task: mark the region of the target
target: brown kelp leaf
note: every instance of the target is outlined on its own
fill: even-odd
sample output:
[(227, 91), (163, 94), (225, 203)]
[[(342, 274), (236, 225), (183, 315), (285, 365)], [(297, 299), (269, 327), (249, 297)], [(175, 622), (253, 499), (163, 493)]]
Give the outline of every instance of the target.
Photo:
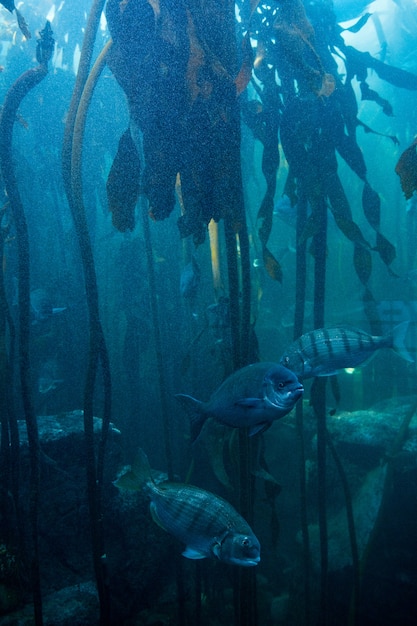
[(246, 88), (250, 81), (252, 76), (252, 71), (254, 59), (254, 53), (251, 44), (250, 40), (249, 31), (248, 31), (242, 41), (242, 47), (243, 55), (241, 67), (239, 72), (234, 81), (236, 88), (236, 96), (240, 95)]
[(413, 142), (401, 155), (395, 167), (395, 172), (399, 175), (401, 186), (407, 200), (412, 197), (414, 191), (417, 191), (417, 137)]
[(282, 269), (279, 263), (265, 245), (263, 248), (263, 259), (265, 268), (268, 274), (272, 279), (281, 283), (282, 281)]
[(20, 12), (19, 10), (15, 9), (15, 12), (19, 28), (22, 33), (27, 40), (31, 39), (31, 34), (29, 30), (29, 28), (23, 16)]
[(258, 231), (258, 235), (260, 240), (263, 245), (266, 245), (272, 228), (273, 215), (274, 205), (273, 198), (270, 194), (266, 194), (264, 198), (258, 211), (257, 218), (257, 222), (261, 223)]
[(317, 96), (320, 97), (320, 96), (329, 97), (334, 92), (336, 85), (336, 81), (332, 74), (325, 73), (322, 78), (322, 84), (320, 88), (317, 92)]
[(308, 218), (306, 222), (298, 242), (297, 241), (297, 245), (301, 245), (305, 243), (307, 239), (313, 237), (319, 233), (322, 227), (321, 221), (319, 215), (313, 211)]
[(115, 228), (121, 232), (134, 229), (135, 225), (134, 212), (136, 204), (138, 199), (140, 187), (139, 181), (140, 175), (140, 158), (128, 128), (119, 140), (118, 150), (110, 170), (107, 181), (106, 187), (109, 209), (112, 213), (112, 221)]
[(375, 91), (370, 88), (366, 81), (362, 81), (360, 84), (361, 96), (361, 100), (368, 100), (376, 102), (382, 109), (384, 113), (388, 116), (393, 116), (393, 110), (391, 104), (387, 100), (383, 98)]
[(370, 225), (376, 230), (378, 230), (380, 226), (380, 199), (378, 194), (371, 187), (368, 182), (365, 182), (362, 195), (362, 204), (365, 215)]
[(358, 225), (352, 220), (333, 212), (336, 223), (339, 228), (347, 238), (357, 245), (365, 248), (370, 249), (370, 244), (366, 240), (363, 235)]
[(388, 266), (393, 262), (396, 257), (396, 251), (395, 246), (388, 241), (382, 234), (378, 232), (377, 235), (377, 244), (376, 248), (380, 256), (382, 261)]
[(391, 139), (395, 145), (399, 145), (399, 141), (397, 137), (393, 136), (373, 130), (372, 128), (362, 122), (358, 119), (356, 119), (356, 125), (362, 127), (365, 133), (369, 134), (369, 133), (377, 135)]
[(372, 259), (370, 251), (362, 246), (355, 245), (354, 250), (354, 264), (355, 270), (361, 282), (365, 285), (368, 283), (372, 270)]
[(341, 30), (350, 32), (355, 33), (359, 32), (364, 25), (365, 25), (372, 14), (370, 13), (365, 13), (364, 15), (351, 26), (348, 28), (344, 28)]

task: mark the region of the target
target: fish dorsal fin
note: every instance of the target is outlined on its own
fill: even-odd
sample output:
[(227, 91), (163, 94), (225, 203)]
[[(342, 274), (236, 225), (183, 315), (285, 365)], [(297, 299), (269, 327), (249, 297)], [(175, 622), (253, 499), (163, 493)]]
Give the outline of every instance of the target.
[(138, 453), (134, 462), (130, 469), (121, 475), (114, 483), (115, 486), (122, 489), (133, 490), (139, 490), (148, 484), (154, 484), (149, 463), (147, 456), (143, 450), (139, 448)]
[(137, 475), (131, 470), (129, 470), (123, 474), (116, 480), (112, 483), (118, 488), (127, 490), (136, 491), (140, 490), (142, 485), (138, 479)]

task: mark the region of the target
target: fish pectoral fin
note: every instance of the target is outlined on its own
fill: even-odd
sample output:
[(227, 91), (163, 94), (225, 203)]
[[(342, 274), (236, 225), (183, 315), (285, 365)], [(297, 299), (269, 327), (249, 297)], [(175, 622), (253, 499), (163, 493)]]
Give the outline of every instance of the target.
[(183, 556), (190, 559), (195, 560), (207, 558), (206, 554), (187, 545), (185, 549), (182, 553)]
[(220, 559), (221, 549), (221, 541), (217, 539), (216, 540), (212, 546), (211, 549), (212, 553), (219, 559)]
[(264, 432), (271, 426), (271, 422), (266, 422), (258, 424), (257, 424), (249, 428), (249, 433), (248, 433), (250, 437), (256, 435), (256, 434), (260, 434)]
[(242, 398), (233, 403), (237, 406), (244, 407), (242, 408), (254, 409), (259, 408), (263, 404), (263, 400), (259, 398)]
[(155, 505), (152, 501), (150, 505), (150, 510), (153, 521), (161, 528), (165, 531), (167, 531), (167, 530), (161, 521), (157, 513)]

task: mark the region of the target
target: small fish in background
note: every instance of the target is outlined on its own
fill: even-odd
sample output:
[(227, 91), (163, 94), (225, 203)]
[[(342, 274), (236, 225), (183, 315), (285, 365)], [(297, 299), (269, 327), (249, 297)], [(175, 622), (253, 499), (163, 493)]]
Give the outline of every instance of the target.
[(45, 376), (41, 377), (41, 375), (38, 379), (38, 391), (43, 395), (48, 393), (56, 389), (60, 385), (64, 382), (64, 379), (55, 379), (51, 377)]
[(213, 332), (214, 336), (217, 341), (223, 341), (224, 339), (225, 331), (230, 328), (230, 303), (229, 298), (225, 296), (221, 296), (216, 303), (211, 304), (206, 308), (205, 315), (208, 328)]
[(44, 395), (54, 390), (59, 386), (64, 383), (64, 379), (58, 378), (57, 375), (58, 365), (56, 359), (52, 359), (47, 361), (41, 366), (38, 379), (38, 392), (43, 395)]
[(31, 290), (30, 295), (30, 301), (31, 323), (34, 324), (47, 320), (56, 315), (66, 311), (67, 307), (53, 307), (52, 302), (46, 291), (42, 288)]
[(286, 367), (298, 376), (302, 380), (310, 377), (335, 375), (340, 369), (357, 367), (372, 357), (379, 349), (386, 348), (392, 349), (404, 359), (409, 362), (414, 362), (405, 345), (405, 339), (409, 325), (408, 320), (394, 327), (393, 331), (383, 336), (373, 336), (360, 329), (345, 327), (332, 327), (319, 329), (303, 334), (288, 347), (280, 358), (280, 364)]
[(131, 470), (119, 477), (114, 484), (120, 489), (138, 490), (144, 488), (151, 499), (150, 509), (153, 520), (163, 529), (184, 543), (186, 547), (182, 554), (189, 559), (217, 558), (224, 563), (247, 567), (257, 565), (260, 560), (260, 544), (249, 525), (227, 501), (207, 491), (191, 485), (167, 482), (158, 484), (154, 481), (148, 459), (143, 450), (139, 450), (137, 459)]
[[(37, 288), (30, 291), (30, 314), (31, 324), (35, 325), (41, 322), (48, 320), (54, 316), (64, 312), (69, 307), (53, 307), (51, 299), (45, 289), (41, 288)], [(11, 303), (12, 308), (18, 308), (18, 279), (14, 277), (12, 278)]]
[(286, 224), (292, 228), (296, 227), (298, 204), (292, 205), (290, 199), (288, 195), (284, 194), (274, 205), (273, 214), (278, 217)]
[(208, 402), (202, 402), (186, 394), (176, 394), (176, 398), (181, 402), (190, 415), (191, 421), (191, 432), (192, 442), (196, 441), (207, 418), (211, 417), (225, 425), (236, 428), (248, 427), (250, 436), (266, 431), (271, 426), (273, 421), (280, 419), (289, 413), (303, 393), (303, 387), (294, 374), (281, 365), (270, 362), (261, 362), (252, 364), (238, 370), (228, 377), (212, 395)]
[(193, 254), (189, 263), (185, 265), (181, 273), (180, 278), (180, 292), (182, 297), (186, 299), (191, 299), (196, 297), (200, 283), (201, 275), (201, 271), (194, 254)]

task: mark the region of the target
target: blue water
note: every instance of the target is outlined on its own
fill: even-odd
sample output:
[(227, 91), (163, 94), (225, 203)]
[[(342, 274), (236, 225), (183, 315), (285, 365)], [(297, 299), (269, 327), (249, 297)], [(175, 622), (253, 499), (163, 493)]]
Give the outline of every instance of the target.
[[(13, 134), (0, 141), (2, 277), (0, 288), (0, 624), (10, 624), (16, 610), (31, 613), (43, 598), (44, 623), (89, 624), (105, 624), (198, 624), (216, 625), (346, 624), (415, 624), (416, 615), (416, 404), (417, 320), (416, 235), (417, 158), (414, 149), (400, 179), (395, 167), (417, 133), (417, 12), (414, 0), (275, 2), (230, 3), (160, 0), (110, 1), (97, 22), (87, 74), (93, 94), (76, 96), (82, 74), (91, 2), (23, 1), (17, 6), (33, 37), (26, 39), (14, 13), (0, 5), (0, 96), (3, 104), (2, 131), (16, 99), (15, 80), (39, 66), (40, 33), (49, 19), (56, 45), (42, 81), (23, 95), (11, 119)], [(400, 322), (409, 322), (404, 342), (413, 364), (389, 349), (377, 349), (368, 362), (330, 377), (303, 381), (304, 395), (291, 413), (257, 436), (209, 418), (196, 444), (191, 445), (190, 418), (174, 394), (188, 394), (205, 402), (232, 372), (253, 362), (277, 362), (295, 338), (316, 328), (353, 326), (378, 337), (389, 335)], [(140, 446), (160, 478), (189, 483), (226, 499), (249, 523), (262, 547), (258, 566), (240, 569), (213, 558), (195, 561), (181, 557), (184, 545), (153, 522), (146, 493), (118, 491), (112, 481), (133, 462)], [(113, 42), (95, 82), (93, 65), (110, 38)], [(268, 380), (250, 392), (263, 398)], [(242, 406), (254, 406), (253, 398), (242, 397)], [(412, 185), (408, 201), (402, 185)], [(12, 159), (4, 146), (11, 141)]]

